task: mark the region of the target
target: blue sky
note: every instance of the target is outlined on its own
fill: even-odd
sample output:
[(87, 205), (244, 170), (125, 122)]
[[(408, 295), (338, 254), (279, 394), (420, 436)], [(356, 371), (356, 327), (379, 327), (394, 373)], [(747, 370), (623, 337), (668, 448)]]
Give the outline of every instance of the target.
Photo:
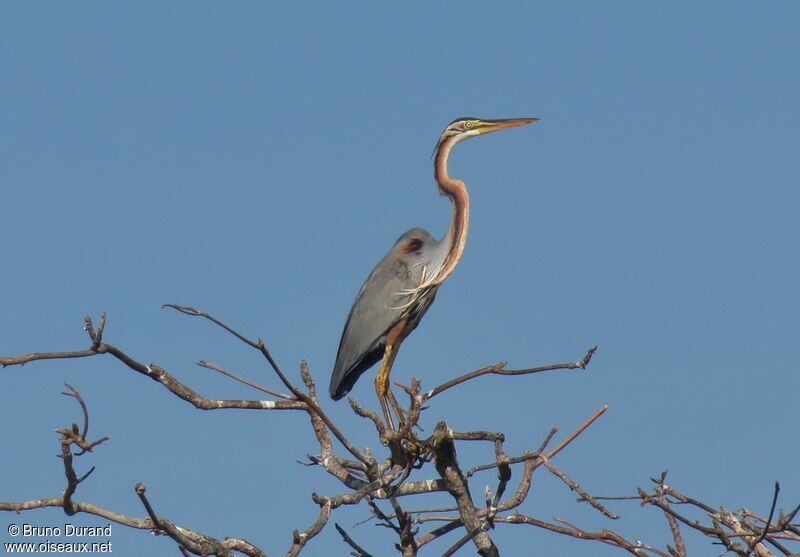
[[(443, 127), (458, 116), (542, 118), (538, 124), (461, 143), (451, 158), (451, 174), (466, 181), (472, 198), (472, 226), (464, 258), (418, 329), (403, 346), (392, 377), (402, 382), (421, 376), (424, 387), (502, 359), (515, 368), (576, 359), (592, 344), (600, 347), (589, 371), (516, 378), (483, 378), (440, 397), (427, 412), (425, 426), (444, 418), (455, 429), (503, 430), (510, 454), (536, 447), (554, 423), (564, 436), (603, 403), (611, 405), (605, 416), (559, 457), (557, 463), (593, 494), (629, 494), (665, 468), (673, 485), (712, 504), (768, 512), (773, 480), (782, 481), (781, 504), (788, 509), (800, 500), (795, 429), (800, 385), (796, 355), (798, 346), (800, 82), (797, 3), (778, 2), (754, 11), (750, 3), (489, 3), (454, 2), (402, 4), (241, 3), (4, 3), (0, 11), (1, 354), (85, 348), (82, 316), (109, 313), (106, 339), (143, 361), (158, 363), (205, 396), (256, 398), (257, 394), (194, 365), (201, 358), (277, 387), (259, 356), (207, 324), (159, 308), (167, 302), (197, 305), (267, 343), (284, 369), (295, 374), (301, 358), (325, 387), (347, 311), (364, 277), (403, 231), (421, 225), (438, 237), (447, 229), (449, 205), (437, 195), (429, 156)], [(296, 464), (316, 447), (305, 416), (289, 413), (199, 412), (107, 356), (3, 369), (0, 383), (0, 443), (5, 449), (0, 478), (0, 501), (56, 496), (64, 484), (54, 429), (80, 419), (76, 405), (59, 394), (66, 379), (84, 394), (92, 415), (92, 435), (111, 435), (110, 443), (78, 461), (79, 471), (98, 466), (77, 497), (121, 512), (143, 516), (132, 486), (143, 481), (157, 510), (174, 521), (216, 536), (246, 537), (272, 555), (287, 551), (293, 528), (305, 529), (318, 514), (309, 494), (341, 492), (323, 472)], [(658, 512), (629, 503), (612, 506), (624, 519), (609, 525), (576, 504), (566, 488), (542, 474), (523, 512), (546, 519), (558, 516), (592, 528), (605, 525), (662, 547), (669, 534)], [(504, 554), (549, 553), (610, 556), (612, 549), (521, 527), (499, 527), (493, 535)], [(113, 540), (116, 555), (175, 555), (170, 541), (115, 526)], [(333, 517), (375, 554), (392, 554), (391, 540), (381, 528), (353, 524), (367, 517), (366, 509), (344, 509)], [(325, 406), (359, 446), (376, 445), (369, 428), (341, 402)], [(348, 554), (332, 525), (305, 549), (307, 555)], [(66, 521), (57, 511), (41, 511), (3, 519), (51, 526)], [(465, 467), (491, 459), (489, 449), (469, 447), (461, 455)], [(377, 408), (370, 378), (364, 377), (352, 394)], [(701, 555), (719, 550), (693, 537), (689, 542)], [(103, 521), (83, 515), (74, 522), (94, 526)]]

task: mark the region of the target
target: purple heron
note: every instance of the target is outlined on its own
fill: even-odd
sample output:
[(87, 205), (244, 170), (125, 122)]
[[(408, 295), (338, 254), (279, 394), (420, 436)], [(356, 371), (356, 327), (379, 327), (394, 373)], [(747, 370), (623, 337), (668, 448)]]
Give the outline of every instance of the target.
[(455, 269), (463, 253), (467, 237), (469, 221), (469, 198), (465, 183), (448, 175), (447, 163), (452, 147), (465, 139), (504, 129), (526, 125), (539, 119), (533, 118), (486, 120), (475, 118), (460, 118), (448, 125), (438, 140), (434, 153), (434, 174), (441, 194), (449, 197), (452, 204), (452, 216), (448, 230), (441, 240), (436, 239), (424, 229), (414, 228), (402, 235), (371, 272), (359, 291), (345, 323), (329, 388), (330, 396), (336, 401), (348, 393), (361, 374), (381, 360), (380, 368), (375, 379), (375, 388), (388, 427), (393, 428), (388, 402), (402, 422), (403, 414), (390, 388), (389, 381), (390, 372), (400, 345), (417, 325), (434, 300), (438, 288)]

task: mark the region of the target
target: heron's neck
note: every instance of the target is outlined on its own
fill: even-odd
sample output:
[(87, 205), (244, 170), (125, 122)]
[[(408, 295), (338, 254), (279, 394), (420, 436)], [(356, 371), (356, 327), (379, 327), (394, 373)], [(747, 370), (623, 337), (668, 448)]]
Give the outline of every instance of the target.
[(454, 270), (462, 256), (466, 244), (469, 222), (469, 197), (464, 181), (453, 179), (448, 175), (447, 164), (450, 152), (457, 141), (448, 138), (442, 144), (437, 153), (434, 166), (434, 173), (441, 192), (450, 198), (452, 205), (452, 216), (450, 226), (443, 240), (448, 250), (447, 256), (443, 266), (435, 280), (436, 285), (442, 283)]

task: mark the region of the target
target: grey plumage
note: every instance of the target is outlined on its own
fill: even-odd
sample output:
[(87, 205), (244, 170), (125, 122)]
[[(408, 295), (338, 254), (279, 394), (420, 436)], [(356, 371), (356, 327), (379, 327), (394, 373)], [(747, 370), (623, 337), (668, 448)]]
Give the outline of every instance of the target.
[(329, 391), (332, 398), (338, 400), (348, 393), (361, 374), (380, 360), (386, 346), (386, 334), (390, 327), (405, 315), (409, 317), (409, 333), (416, 326), (433, 301), (435, 290), (425, 296), (415, 296), (413, 291), (422, 281), (424, 271), (427, 277), (436, 270), (431, 268), (440, 258), (436, 256), (441, 244), (424, 229), (414, 228), (403, 234), (379, 263), (374, 268), (359, 291), (346, 321), (331, 379)]

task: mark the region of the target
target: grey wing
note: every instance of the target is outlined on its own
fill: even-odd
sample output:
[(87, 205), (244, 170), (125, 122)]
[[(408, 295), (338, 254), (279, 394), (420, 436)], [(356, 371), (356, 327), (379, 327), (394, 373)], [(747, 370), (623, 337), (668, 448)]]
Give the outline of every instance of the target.
[(426, 263), (422, 247), (435, 240), (423, 229), (412, 229), (399, 238), (390, 251), (375, 267), (361, 288), (347, 318), (341, 340), (329, 387), (330, 396), (336, 401), (348, 393), (360, 375), (381, 359), (385, 349), (386, 335), (391, 326), (406, 314), (412, 317), (414, 327), (434, 297), (426, 297), (423, 306), (414, 302), (411, 291), (419, 285), (422, 279)]

